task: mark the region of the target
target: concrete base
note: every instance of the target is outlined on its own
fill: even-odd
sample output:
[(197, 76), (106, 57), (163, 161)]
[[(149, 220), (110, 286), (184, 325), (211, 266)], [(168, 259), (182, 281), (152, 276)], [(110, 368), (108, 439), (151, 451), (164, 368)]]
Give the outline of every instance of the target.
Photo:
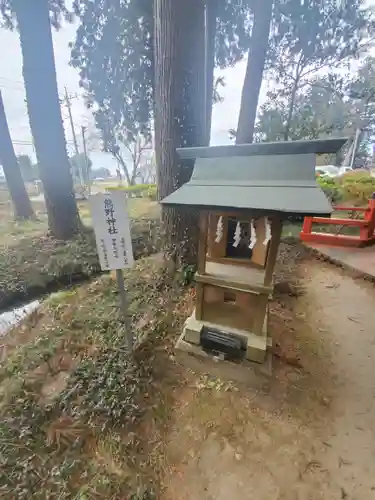
[(260, 363), (244, 359), (239, 362), (233, 362), (226, 360), (221, 356), (217, 356), (206, 352), (198, 345), (184, 341), (184, 333), (182, 333), (175, 346), (176, 350), (176, 359), (195, 372), (203, 371), (205, 373), (209, 372), (213, 376), (220, 378), (222, 380), (226, 379), (249, 385), (253, 388), (264, 391), (272, 377), (272, 355), (270, 351), (267, 352), (264, 362)]
[(263, 335), (259, 336), (246, 331), (196, 320), (195, 317), (195, 310), (193, 314), (186, 320), (181, 338), (184, 342), (196, 346), (200, 346), (200, 340), (203, 327), (210, 327), (236, 336), (242, 339), (246, 345), (246, 353), (245, 358), (250, 361), (261, 363), (265, 362), (267, 347), (272, 346), (272, 340), (267, 335), (268, 311), (267, 311), (263, 327)]

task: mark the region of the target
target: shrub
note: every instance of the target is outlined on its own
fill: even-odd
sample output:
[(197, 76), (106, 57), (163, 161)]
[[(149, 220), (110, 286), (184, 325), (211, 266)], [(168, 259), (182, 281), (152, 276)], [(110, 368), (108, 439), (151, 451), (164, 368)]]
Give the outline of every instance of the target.
[(335, 178), (321, 177), (316, 178), (318, 183), (326, 195), (332, 203), (337, 203), (343, 200), (346, 201), (359, 204), (365, 204), (375, 190), (375, 177), (372, 177), (366, 170), (359, 170), (357, 171), (349, 172), (343, 176)]
[(155, 196), (153, 191), (152, 191), (152, 196), (154, 195), (154, 199), (156, 199), (156, 185), (152, 184), (135, 184), (137, 185), (125, 186), (119, 185), (107, 188), (108, 191), (112, 191), (121, 190), (127, 192), (130, 197), (149, 197), (152, 199), (150, 195), (150, 189), (155, 191)]
[(340, 189), (340, 187), (334, 178), (324, 177), (318, 177), (317, 180), (318, 183), (327, 197), (331, 202), (332, 203), (338, 203), (342, 198), (342, 193)]
[(150, 185), (148, 189), (147, 195), (150, 200), (153, 201), (157, 201), (157, 186), (155, 185)]
[(375, 193), (375, 178), (371, 176), (368, 172), (364, 171), (360, 171), (347, 174), (340, 180), (341, 188), (342, 193), (344, 198), (348, 200), (354, 200), (358, 201), (362, 203), (366, 203), (371, 196), (374, 191)]

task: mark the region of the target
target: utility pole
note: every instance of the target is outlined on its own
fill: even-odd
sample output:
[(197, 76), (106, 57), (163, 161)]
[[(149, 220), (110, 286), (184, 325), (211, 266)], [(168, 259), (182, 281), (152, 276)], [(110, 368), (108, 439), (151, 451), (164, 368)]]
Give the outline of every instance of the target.
[(75, 152), (77, 156), (79, 155), (79, 151), (78, 146), (76, 134), (75, 132), (73, 120), (71, 108), (71, 102), (67, 89), (67, 87), (65, 87), (65, 98), (68, 110), (70, 123), (72, 132), (73, 139), (75, 150)]
[(350, 165), (350, 166), (352, 170), (355, 164), (355, 160), (359, 146), (360, 140), (360, 138), (362, 134), (362, 130), (359, 128), (356, 129), (355, 137), (353, 145), (353, 149), (351, 158)]
[[(65, 87), (65, 96), (66, 104), (68, 109), (69, 117), (70, 124), (72, 133), (74, 146), (76, 157), (76, 164), (78, 164), (79, 160), (79, 151), (76, 133), (75, 132), (74, 124), (72, 114), (71, 105), (71, 101), (66, 85)], [(76, 176), (81, 187), (83, 185), (83, 181), (81, 172), (79, 168), (79, 166), (76, 173)], [(72, 167), (73, 171), (75, 170), (73, 164)]]
[(85, 168), (88, 192), (89, 196), (91, 193), (91, 175), (89, 167), (89, 160), (87, 154), (86, 138), (85, 136), (86, 128), (85, 126), (81, 126), (82, 139), (84, 152)]

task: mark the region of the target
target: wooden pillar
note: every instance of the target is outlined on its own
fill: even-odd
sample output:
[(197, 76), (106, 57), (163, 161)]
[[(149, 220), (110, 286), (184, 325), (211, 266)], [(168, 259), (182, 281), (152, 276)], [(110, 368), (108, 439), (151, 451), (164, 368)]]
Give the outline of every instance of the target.
[(254, 334), (261, 336), (263, 335), (263, 327), (267, 311), (268, 301), (269, 299), (268, 294), (261, 294), (258, 299), (256, 312), (255, 310), (254, 315), (254, 321), (252, 330)]
[(265, 268), (264, 285), (269, 287), (271, 284), (279, 246), (281, 237), (282, 227), (282, 219), (273, 219), (271, 227), (271, 240), (269, 244), (269, 249)]
[[(208, 231), (207, 252), (208, 257), (213, 260), (225, 258), (226, 254), (227, 241), (228, 233), (228, 217), (226, 213), (220, 212), (210, 212), (209, 217)], [(216, 237), (217, 225), (220, 218), (222, 216), (223, 228), (223, 235), (219, 243), (216, 243)]]
[(198, 251), (198, 255), (197, 272), (200, 274), (205, 274), (205, 270), (207, 249), (208, 227), (208, 212), (201, 212), (199, 220), (199, 234)]
[[(206, 260), (207, 249), (208, 229), (208, 212), (201, 212), (199, 220), (199, 233), (198, 254), (197, 273), (201, 275), (205, 274)], [(202, 320), (203, 295), (203, 284), (198, 282), (196, 284), (196, 310), (195, 315), (197, 320)]]
[[(264, 283), (265, 286), (270, 286), (272, 283), (272, 279), (281, 237), (282, 227), (282, 221), (279, 219), (273, 219), (271, 225), (271, 239), (269, 243), (269, 247), (265, 266)], [(256, 311), (254, 313), (253, 333), (262, 337), (264, 323), (267, 312), (268, 302), (269, 298), (268, 294), (261, 294), (258, 300)]]

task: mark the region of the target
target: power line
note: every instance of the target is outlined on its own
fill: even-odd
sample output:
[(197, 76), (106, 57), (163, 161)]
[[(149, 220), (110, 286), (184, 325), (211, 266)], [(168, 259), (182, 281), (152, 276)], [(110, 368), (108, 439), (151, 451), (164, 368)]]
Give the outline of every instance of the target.
[[(75, 133), (74, 126), (79, 126), (73, 123), (71, 108), (71, 101), (80, 97), (77, 92), (69, 92), (65, 85), (65, 95), (61, 94), (57, 94), (59, 95), (60, 106), (68, 109), (68, 118), (62, 114), (62, 120), (69, 120), (70, 122), (73, 135), (73, 141), (66, 140), (66, 144), (70, 146), (74, 145), (75, 152), (78, 154), (78, 148), (77, 139)], [(25, 92), (25, 90), (23, 82), (17, 80), (13, 80), (6, 77), (0, 76), (0, 88)], [(34, 143), (32, 141), (13, 139), (13, 144), (19, 146), (30, 146), (34, 147)]]
[[(14, 139), (16, 140), (12, 140), (13, 144), (19, 145), (23, 145), (28, 146), (28, 145), (33, 146), (33, 142), (31, 141), (24, 140), (20, 140)], [(69, 145), (74, 145), (74, 142), (70, 140), (68, 140), (65, 142)]]
[[(25, 92), (25, 90), (23, 82), (17, 80), (13, 80), (6, 77), (0, 76), (0, 88)], [(69, 107), (72, 100), (79, 99), (81, 96), (75, 91), (68, 91), (65, 85), (65, 94), (58, 93), (61, 107)], [(17, 85), (21, 85), (22, 88), (8, 85), (8, 82), (13, 83)], [(64, 120), (69, 119), (69, 117), (62, 116)], [(5, 80), (6, 84), (2, 84), (1, 80)], [(88, 121), (88, 117), (85, 116), (84, 119)], [(80, 117), (82, 118), (83, 116), (81, 113)]]
[(0, 80), (4, 80), (8, 82), (18, 84), (23, 86), (23, 82), (22, 81), (10, 79), (6, 77), (2, 76), (0, 76)]
[[(0, 75), (0, 80), (4, 80), (7, 84), (9, 83), (18, 85), (19, 86), (24, 87), (24, 83), (23, 81), (11, 79), (7, 77), (1, 76)], [(75, 93), (77, 91), (72, 91), (72, 93)], [(66, 85), (63, 86), (66, 87)]]
[(23, 140), (19, 140), (15, 139), (17, 140), (13, 140), (11, 141), (15, 144), (24, 145), (31, 145), (34, 143), (31, 141)]
[[(4, 77), (0, 77), (0, 87), (1, 89), (18, 91), (21, 92), (25, 93), (25, 89), (23, 84), (21, 83), (23, 82), (19, 82), (13, 81), (16, 83), (22, 85), (22, 87), (18, 87), (13, 85), (9, 85), (7, 82), (3, 83), (2, 84), (1, 78), (3, 78)], [(76, 99), (80, 97), (76, 91), (69, 91), (69, 96), (71, 100)], [(60, 104), (64, 105), (63, 104), (65, 101), (65, 97), (63, 93), (59, 93)], [(8, 79), (6, 79), (10, 82), (12, 82), (12, 80)]]

